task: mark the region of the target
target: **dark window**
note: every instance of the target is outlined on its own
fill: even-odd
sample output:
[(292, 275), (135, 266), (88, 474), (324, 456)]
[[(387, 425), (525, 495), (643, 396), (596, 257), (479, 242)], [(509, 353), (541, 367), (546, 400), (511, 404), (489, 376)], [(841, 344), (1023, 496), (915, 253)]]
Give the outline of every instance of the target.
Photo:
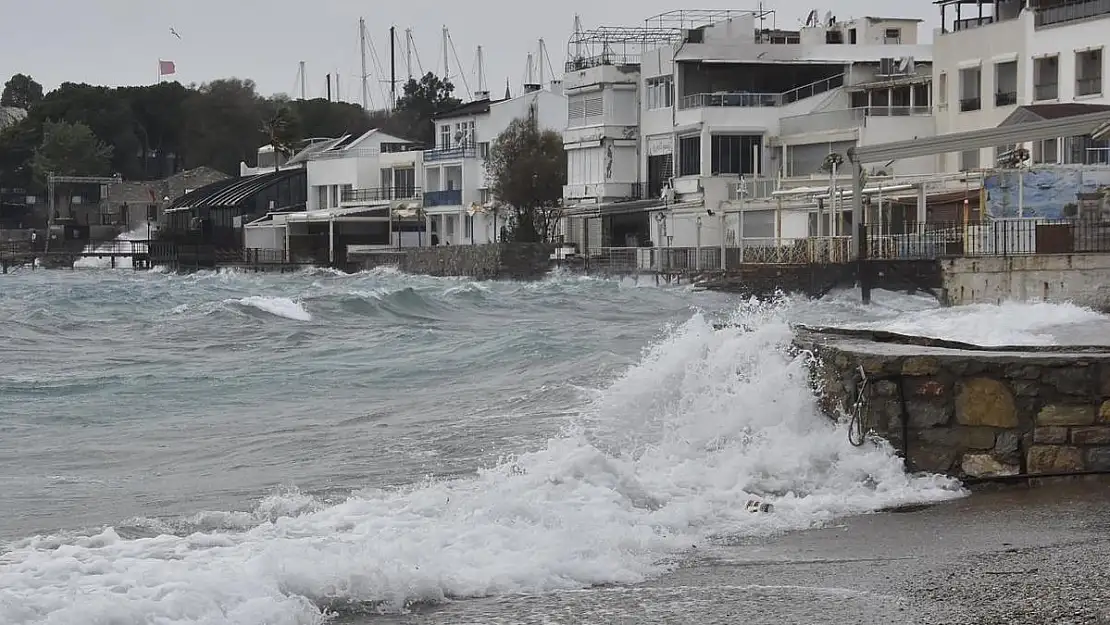
[(648, 156), (648, 183), (647, 198), (657, 198), (661, 197), (663, 185), (674, 175), (674, 166), (672, 154)]
[(701, 148), (699, 135), (687, 137), (683, 137), (679, 139), (679, 176), (697, 175), (700, 174)]
[(713, 135), (712, 140), (712, 172), (717, 175), (734, 174), (753, 174), (757, 171), (756, 166), (756, 160), (761, 154), (761, 136), (755, 135)]

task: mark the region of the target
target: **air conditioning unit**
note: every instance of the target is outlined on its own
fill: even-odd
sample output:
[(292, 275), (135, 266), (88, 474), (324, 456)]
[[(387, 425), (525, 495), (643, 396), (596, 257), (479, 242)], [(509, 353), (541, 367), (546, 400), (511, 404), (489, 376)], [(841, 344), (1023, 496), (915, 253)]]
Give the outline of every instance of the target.
[(878, 76), (890, 76), (895, 75), (896, 59), (891, 57), (880, 58), (879, 69), (877, 73)]

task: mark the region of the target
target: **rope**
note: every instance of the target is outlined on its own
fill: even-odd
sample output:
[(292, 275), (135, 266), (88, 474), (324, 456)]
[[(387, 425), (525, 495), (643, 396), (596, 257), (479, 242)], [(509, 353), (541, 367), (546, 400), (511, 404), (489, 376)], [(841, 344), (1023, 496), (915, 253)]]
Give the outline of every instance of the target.
[(853, 404), (851, 412), (848, 433), (848, 440), (853, 446), (860, 447), (866, 442), (865, 415), (870, 417), (870, 399), (868, 391), (869, 380), (861, 364), (859, 368), (861, 381), (858, 387), (856, 400)]

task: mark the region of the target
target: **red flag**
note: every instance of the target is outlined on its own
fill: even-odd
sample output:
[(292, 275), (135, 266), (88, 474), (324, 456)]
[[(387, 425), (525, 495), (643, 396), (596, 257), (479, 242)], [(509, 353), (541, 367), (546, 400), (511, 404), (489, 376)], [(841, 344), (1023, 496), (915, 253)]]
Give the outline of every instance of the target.
[(172, 75), (176, 73), (176, 69), (174, 61), (159, 60), (159, 75), (161, 76)]

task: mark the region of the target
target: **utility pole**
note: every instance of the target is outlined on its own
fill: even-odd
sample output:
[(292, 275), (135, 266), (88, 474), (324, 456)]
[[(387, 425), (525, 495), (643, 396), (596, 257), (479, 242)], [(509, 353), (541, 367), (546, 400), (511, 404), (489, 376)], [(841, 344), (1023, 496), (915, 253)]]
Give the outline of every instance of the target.
[(364, 17), (359, 19), (361, 69), (362, 91), (362, 106), (364, 110), (368, 110), (368, 79), (366, 49), (366, 30)]

